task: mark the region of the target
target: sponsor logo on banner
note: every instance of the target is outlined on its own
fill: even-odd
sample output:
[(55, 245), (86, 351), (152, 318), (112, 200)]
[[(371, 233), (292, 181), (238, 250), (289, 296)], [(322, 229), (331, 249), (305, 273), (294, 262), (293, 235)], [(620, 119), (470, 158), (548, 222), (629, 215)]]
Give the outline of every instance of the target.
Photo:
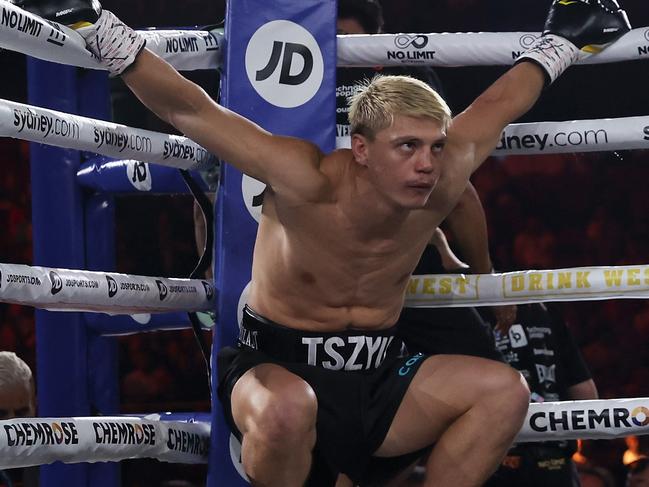
[(242, 195), (246, 208), (255, 221), (259, 223), (261, 216), (263, 201), (263, 195), (266, 188), (266, 185), (260, 181), (243, 174), (242, 179)]
[(510, 344), (512, 348), (520, 348), (526, 346), (528, 343), (523, 327), (519, 324), (514, 324), (509, 328), (508, 335), (510, 340)]
[(214, 291), (213, 286), (209, 283), (205, 281), (200, 281), (202, 282), (206, 297), (208, 300), (212, 300), (214, 297)]
[(596, 146), (608, 144), (609, 140), (608, 132), (604, 128), (599, 129), (574, 130), (569, 132), (562, 131), (551, 133), (534, 133), (511, 135), (504, 130), (499, 143), (495, 150), (523, 150), (528, 149), (535, 152), (542, 152), (548, 148), (556, 146), (563, 147), (576, 147), (592, 145)]
[(33, 37), (38, 37), (42, 29), (42, 23), (36, 18), (25, 15), (19, 11), (2, 8), (2, 16), (0, 21), (1, 25)]
[[(642, 56), (649, 54), (649, 45), (639, 45), (638, 47), (637, 45), (638, 55)], [(649, 29), (644, 30), (644, 38), (648, 43), (649, 41)]]
[(18, 128), (18, 133), (25, 131), (29, 131), (39, 133), (43, 138), (47, 138), (52, 135), (70, 139), (79, 139), (80, 133), (80, 125), (76, 122), (57, 117), (44, 114), (39, 114), (29, 109), (20, 109), (14, 108), (13, 113), (14, 117), (13, 122), (14, 127)]
[(155, 426), (151, 424), (128, 423), (107, 421), (108, 422), (93, 422), (92, 425), (95, 436), (95, 444), (126, 445), (156, 445), (155, 430)]
[(54, 295), (58, 294), (63, 288), (63, 282), (59, 275), (55, 272), (54, 271), (50, 271), (49, 276), (50, 276), (51, 284), (51, 294)]
[(168, 289), (166, 285), (160, 280), (155, 280), (157, 286), (159, 291), (159, 295), (160, 301), (164, 301), (168, 294)]
[(206, 47), (206, 51), (215, 51), (219, 49), (219, 45), (218, 40), (216, 36), (210, 33), (207, 33), (202, 35)]
[(76, 425), (71, 422), (26, 422), (22, 423), (5, 424), (3, 427), (6, 437), (6, 444), (10, 447), (35, 446), (62, 445), (79, 445), (79, 439)]
[(174, 37), (166, 40), (165, 51), (167, 53), (174, 53), (195, 52), (199, 52), (198, 38), (194, 37)]
[(128, 160), (126, 164), (127, 177), (133, 186), (140, 191), (150, 191), (152, 187), (152, 179), (150, 169), (148, 163), (131, 160)]
[(422, 63), (426, 61), (434, 59), (436, 51), (425, 49), (429, 43), (427, 35), (415, 34), (403, 34), (395, 36), (394, 43), (397, 50), (389, 50), (386, 54), (388, 60), (398, 60), (404, 63)]
[(10, 284), (23, 284), (31, 286), (41, 286), (42, 283), (39, 277), (26, 275), (16, 274), (7, 274), (5, 283)]
[(97, 144), (96, 148), (98, 149), (104, 146), (117, 148), (119, 152), (127, 150), (150, 153), (152, 149), (152, 142), (151, 138), (137, 134), (131, 133), (131, 134), (113, 130), (105, 127), (94, 127), (94, 143)]
[(163, 159), (173, 158), (196, 162), (200, 162), (207, 158), (208, 154), (206, 150), (200, 147), (195, 146), (189, 143), (184, 143), (180, 141), (176, 140), (169, 141), (165, 139), (163, 147)]
[(118, 288), (117, 283), (113, 277), (107, 275), (106, 278), (108, 286), (108, 294), (109, 298), (113, 297), (117, 294), (118, 290)]
[(630, 412), (628, 408), (620, 407), (597, 409), (576, 409), (568, 411), (539, 411), (529, 416), (529, 425), (532, 430), (538, 432), (576, 431), (590, 429), (597, 429), (597, 430), (614, 428), (619, 429), (649, 426), (649, 409), (644, 406), (637, 406)]
[(538, 37), (533, 34), (528, 33), (522, 35), (519, 39), (519, 44), (522, 49), (520, 50), (515, 50), (511, 52), (512, 59), (515, 60), (517, 59), (526, 51), (532, 46)]
[(67, 37), (65, 33), (61, 30), (60, 25), (50, 21), (46, 21), (50, 27), (50, 31), (48, 34), (47, 42), (55, 45), (61, 47), (63, 46)]
[(322, 82), (324, 74), (324, 63), (320, 47), (312, 34), (303, 27), (293, 22), (285, 20), (275, 20), (262, 25), (253, 35), (248, 44), (245, 55), (245, 66), (248, 77), (255, 91), (266, 101), (273, 105), (284, 108), (298, 107), (309, 101), (317, 92)]
[(207, 455), (208, 449), (208, 439), (202, 435), (181, 430), (177, 430), (170, 427), (166, 444), (169, 450), (195, 455), (203, 456)]

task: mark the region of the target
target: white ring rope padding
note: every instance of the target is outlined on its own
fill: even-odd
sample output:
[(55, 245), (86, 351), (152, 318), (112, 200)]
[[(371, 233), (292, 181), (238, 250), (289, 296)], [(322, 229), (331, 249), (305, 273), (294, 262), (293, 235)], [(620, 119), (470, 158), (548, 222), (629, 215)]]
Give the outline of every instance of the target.
[(189, 170), (198, 170), (207, 168), (216, 164), (215, 158), (205, 149), (186, 137), (133, 128), (127, 126), (0, 99), (0, 135), (66, 148), (89, 151), (120, 159), (136, 159), (140, 161)]
[[(510, 65), (539, 36), (538, 32), (474, 33), (385, 34), (337, 36), (337, 66), (415, 65), (458, 66)], [(5, 0), (0, 0), (0, 47), (24, 53), (38, 58), (69, 65), (102, 69), (85, 47), (85, 42), (78, 33), (60, 24), (46, 21), (9, 3)], [(219, 67), (221, 63), (220, 48), (223, 38), (219, 31), (161, 31), (138, 31), (147, 38), (147, 47), (168, 61), (179, 70), (212, 69)], [(626, 34), (611, 47), (581, 62), (588, 64), (644, 59), (649, 55), (649, 28), (636, 28)]]
[(630, 298), (643, 299), (649, 298), (649, 265), (584, 267), (549, 270), (531, 270), (494, 274), (472, 275), (468, 274), (412, 275), (406, 291), (405, 307), (457, 307), (531, 303), (535, 302), (556, 301), (596, 300)]
[[(41, 59), (73, 66), (95, 69), (104, 69), (87, 49), (84, 39), (75, 31), (61, 24), (47, 21), (12, 4), (5, 0), (0, 0), (0, 47), (19, 52)], [(169, 62), (178, 70), (215, 69), (221, 65), (221, 56), (222, 34), (218, 31), (213, 32), (186, 30), (145, 30), (137, 31), (145, 37), (148, 48)]]
[(128, 314), (151, 313), (174, 311), (209, 311), (214, 308), (215, 292), (212, 284), (204, 280), (152, 277), (113, 273), (60, 269), (0, 263), (0, 302), (12, 303), (59, 311), (80, 311), (101, 312), (109, 314)]
[(516, 443), (544, 441), (549, 440), (587, 439), (609, 439), (634, 435), (649, 435), (649, 398), (639, 398), (532, 403), (529, 408), (524, 424), (515, 440)]
[(201, 422), (155, 421), (140, 418), (103, 416), (101, 417), (41, 418), (15, 419), (0, 421), (0, 469), (26, 467), (61, 461), (65, 463), (116, 461), (139, 458), (153, 458), (165, 462), (194, 464), (207, 463), (210, 438), (210, 424)]
[[(500, 140), (492, 155), (496, 156), (530, 154), (542, 154), (649, 149), (649, 116), (635, 116), (617, 118), (580, 120), (557, 122), (539, 122), (512, 124), (505, 127)], [(351, 141), (350, 136), (337, 136), (336, 141), (337, 148), (350, 147)]]
[[(154, 458), (164, 461), (180, 463), (206, 463), (209, 441), (210, 427), (208, 423), (162, 422), (136, 418), (112, 417), (91, 417), (87, 418), (48, 418), (20, 419), (0, 421), (0, 469), (34, 466), (59, 461), (67, 463), (111, 461), (138, 458)], [(649, 398), (622, 399), (531, 403), (523, 426), (515, 439), (516, 443), (574, 439), (609, 439), (631, 435), (649, 435)]]
[[(447, 67), (472, 66), (511, 65), (521, 53), (528, 49), (535, 39), (539, 37), (539, 32), (480, 32), (476, 33), (457, 33), (348, 35), (338, 36), (337, 48), (338, 66), (366, 66), (423, 65)], [(649, 59), (649, 27), (633, 29), (605, 50), (582, 61), (577, 64), (593, 64), (645, 59)]]

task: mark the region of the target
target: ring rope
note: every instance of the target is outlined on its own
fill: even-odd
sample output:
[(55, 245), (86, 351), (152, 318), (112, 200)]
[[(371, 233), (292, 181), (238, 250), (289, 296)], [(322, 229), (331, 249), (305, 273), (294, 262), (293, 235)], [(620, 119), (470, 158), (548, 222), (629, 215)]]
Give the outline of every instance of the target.
[[(509, 124), (503, 131), (499, 142), (492, 155), (497, 156), (529, 154), (551, 154), (562, 153), (649, 149), (649, 116), (633, 116), (616, 118), (580, 120), (557, 122), (553, 121)], [(348, 135), (336, 137), (336, 147), (350, 147), (351, 139)]]
[[(344, 35), (338, 36), (337, 49), (337, 65), (346, 67), (365, 66), (424, 65), (446, 67), (471, 66), (510, 65), (540, 36), (540, 32), (480, 32), (478, 33), (455, 33)], [(645, 59), (649, 58), (649, 27), (632, 29), (604, 51), (579, 62), (579, 64), (593, 64)]]
[(635, 299), (645, 299), (649, 297), (649, 265), (582, 267), (551, 270), (530, 270), (491, 274), (474, 274), (412, 275), (406, 291), (406, 307), (452, 307), (481, 306), (505, 304), (519, 304), (550, 301), (596, 300), (630, 298)]
[[(0, 0), (0, 47), (30, 55), (36, 58), (68, 65), (94, 69), (103, 69), (86, 47), (85, 41), (78, 33), (64, 25), (47, 21), (12, 4), (5, 0)], [(148, 48), (163, 58), (179, 70), (216, 69), (221, 65), (222, 30), (213, 31), (187, 30), (143, 30), (138, 32), (146, 39)]]
[(140, 458), (153, 458), (164, 462), (194, 464), (207, 463), (211, 428), (208, 422), (161, 421), (142, 418), (102, 416), (98, 417), (42, 418), (16, 419), (0, 421), (0, 469), (27, 467), (61, 461), (65, 463), (116, 461)]
[(133, 128), (123, 125), (0, 99), (0, 135), (66, 148), (89, 151), (104, 155), (121, 159), (133, 159), (182, 169), (195, 170), (206, 169), (217, 165), (216, 158), (205, 149), (186, 137)]
[[(337, 36), (337, 66), (386, 66), (399, 65), (470, 66), (509, 65), (541, 34), (537, 32), (481, 32), (477, 33), (452, 33), (345, 35)], [(38, 58), (74, 66), (102, 69), (85, 47), (85, 42), (78, 33), (63, 25), (46, 21), (9, 3), (5, 0), (0, 0), (0, 47), (19, 52)], [(147, 47), (162, 57), (179, 70), (212, 69), (220, 67), (223, 32), (217, 29), (213, 31), (169, 30), (139, 31), (147, 40)], [(649, 58), (649, 28), (635, 28), (626, 34), (607, 49), (579, 63), (592, 64), (644, 59)]]
[(602, 400), (592, 400), (531, 403), (523, 426), (515, 439), (515, 443), (577, 439), (609, 439), (634, 435), (649, 435), (649, 397)]
[(101, 312), (109, 314), (128, 314), (155, 313), (180, 310), (189, 311), (212, 311), (215, 305), (215, 293), (213, 285), (205, 280), (152, 277), (125, 274), (62, 269), (0, 263), (0, 302), (12, 303), (59, 311), (80, 311)]
[[(0, 469), (26, 467), (61, 461), (65, 463), (112, 461), (139, 458), (155, 458), (162, 461), (181, 463), (207, 463), (210, 428), (209, 423), (166, 422), (124, 417), (76, 417), (78, 418), (17, 419), (0, 421)], [(649, 398), (626, 398), (619, 399), (551, 402), (530, 404), (525, 421), (514, 443), (581, 439), (610, 439), (632, 435), (649, 435)]]

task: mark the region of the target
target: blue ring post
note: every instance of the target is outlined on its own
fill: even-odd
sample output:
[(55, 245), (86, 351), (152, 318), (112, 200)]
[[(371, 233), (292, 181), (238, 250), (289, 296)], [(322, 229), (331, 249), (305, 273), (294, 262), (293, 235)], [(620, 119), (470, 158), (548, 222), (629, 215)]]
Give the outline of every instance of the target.
[[(274, 133), (295, 136), (310, 140), (326, 152), (334, 150), (335, 136), (336, 1), (328, 0), (232, 0), (227, 3), (226, 20), (226, 62), (222, 83), (222, 104)], [(247, 208), (243, 198), (241, 173), (229, 165), (224, 165), (216, 219), (217, 236), (215, 260), (216, 282), (219, 294), (219, 322), (215, 329), (213, 353), (213, 391), (217, 390), (217, 352), (221, 347), (235, 344), (238, 335), (237, 308), (242, 291), (250, 280), (252, 255), (257, 225)], [(246, 70), (246, 49), (253, 35), (269, 23), (278, 20), (297, 24), (307, 30), (289, 39), (282, 38), (282, 28), (275, 31), (276, 38), (265, 38), (259, 47), (274, 46), (281, 50), (282, 62), (272, 67), (271, 55), (253, 68), (270, 75), (265, 78), (290, 98), (296, 93), (303, 95), (305, 86), (317, 76), (315, 67), (322, 68), (320, 83), (312, 97), (291, 107), (280, 107), (266, 100), (249, 79)], [(234, 487), (246, 484), (230, 459), (231, 455), (229, 444), (230, 431), (225, 422), (220, 403), (214, 397), (208, 487)], [(322, 55), (322, 65), (318, 66), (318, 53)], [(272, 100), (281, 105), (286, 100)], [(310, 44), (314, 37), (317, 46)]]
[[(81, 156), (78, 151), (31, 143), (30, 147), (34, 265), (83, 269), (85, 262), (83, 228), (82, 195), (75, 179)], [(36, 334), (38, 415), (48, 417), (89, 415), (87, 368), (87, 344), (85, 324), (80, 313), (58, 313), (36, 310)], [(29, 58), (28, 63), (28, 99), (30, 104), (70, 113), (77, 112), (77, 69)], [(89, 468), (88, 464), (68, 464), (56, 463), (41, 467), (40, 487), (59, 487), (63, 485), (87, 486)]]

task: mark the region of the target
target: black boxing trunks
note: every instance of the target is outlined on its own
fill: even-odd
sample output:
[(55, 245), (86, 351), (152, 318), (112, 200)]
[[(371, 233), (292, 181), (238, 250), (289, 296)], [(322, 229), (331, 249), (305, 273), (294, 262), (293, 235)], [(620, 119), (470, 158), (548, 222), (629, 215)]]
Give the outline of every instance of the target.
[(237, 347), (226, 347), (218, 353), (219, 394), (230, 428), (240, 437), (232, 416), (230, 403), (232, 390), (238, 379), (247, 371), (260, 364), (271, 363), (279, 365), (302, 378), (312, 387), (318, 400), (317, 441), (314, 451), (314, 464), (307, 486), (333, 486), (338, 472), (345, 473), (359, 485), (373, 485), (378, 474), (385, 481), (416, 460), (424, 452), (417, 452), (401, 457), (384, 459), (371, 456), (382, 443), (412, 379), (426, 356), (419, 354), (401, 357), (402, 342), (396, 337), (396, 327), (376, 331), (354, 330), (332, 333), (311, 332), (289, 328), (268, 320), (245, 307)]

